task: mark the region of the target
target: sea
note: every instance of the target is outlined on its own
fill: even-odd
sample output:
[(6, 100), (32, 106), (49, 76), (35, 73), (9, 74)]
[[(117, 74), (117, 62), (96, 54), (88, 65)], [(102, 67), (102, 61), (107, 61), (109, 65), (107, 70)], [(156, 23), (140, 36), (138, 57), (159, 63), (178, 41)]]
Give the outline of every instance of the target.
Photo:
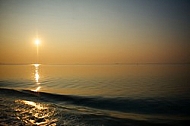
[(92, 64), (88, 65), (82, 64), (67, 65), (37, 64), (0, 64), (0, 126), (82, 126), (162, 126), (177, 126), (190, 125), (190, 64)]

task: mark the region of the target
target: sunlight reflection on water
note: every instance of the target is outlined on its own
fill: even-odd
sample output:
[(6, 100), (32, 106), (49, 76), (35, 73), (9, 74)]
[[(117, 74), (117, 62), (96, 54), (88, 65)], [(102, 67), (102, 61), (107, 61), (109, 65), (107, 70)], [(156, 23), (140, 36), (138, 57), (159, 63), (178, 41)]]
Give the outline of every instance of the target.
[(53, 117), (55, 114), (55, 108), (49, 107), (47, 105), (39, 103), (36, 103), (32, 101), (20, 100), (15, 100), (15, 104), (16, 102), (18, 106), (16, 107), (15, 108), (16, 113), (17, 111), (16, 117), (17, 115), (17, 119), (18, 119), (25, 123), (25, 124), (32, 125), (49, 125), (53, 126), (57, 124), (56, 123), (57, 119), (54, 119)]
[(33, 65), (35, 68), (35, 74), (34, 75), (35, 83), (38, 87), (35, 89), (31, 91), (38, 92), (41, 88), (42, 87), (38, 85), (40, 85), (39, 80), (40, 76), (38, 71), (39, 69), (40, 64), (33, 64)]

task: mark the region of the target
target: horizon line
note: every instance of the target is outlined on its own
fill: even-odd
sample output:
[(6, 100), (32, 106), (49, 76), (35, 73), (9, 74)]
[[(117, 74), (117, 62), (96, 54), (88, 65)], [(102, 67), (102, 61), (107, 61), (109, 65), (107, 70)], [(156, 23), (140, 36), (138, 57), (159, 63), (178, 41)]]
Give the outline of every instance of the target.
[(29, 65), (34, 64), (49, 65), (152, 65), (150, 64), (155, 65), (181, 65), (179, 64), (183, 65), (188, 64), (186, 65), (190, 64), (190, 62), (182, 63), (178, 62), (178, 63), (176, 62), (170, 63), (154, 62), (148, 62), (144, 63), (0, 63), (0, 65)]

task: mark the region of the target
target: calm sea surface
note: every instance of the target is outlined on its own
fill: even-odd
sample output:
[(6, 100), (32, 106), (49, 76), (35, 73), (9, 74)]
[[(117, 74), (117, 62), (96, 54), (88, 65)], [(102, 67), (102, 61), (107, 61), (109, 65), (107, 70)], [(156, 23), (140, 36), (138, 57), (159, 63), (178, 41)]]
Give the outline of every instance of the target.
[(190, 121), (190, 65), (170, 64), (144, 64), (137, 65), (133, 64), (129, 65), (53, 65), (32, 64), (28, 65), (0, 65), (0, 125), (84, 125), (82, 126), (91, 125), (89, 126), (97, 125), (146, 125), (187, 125)]

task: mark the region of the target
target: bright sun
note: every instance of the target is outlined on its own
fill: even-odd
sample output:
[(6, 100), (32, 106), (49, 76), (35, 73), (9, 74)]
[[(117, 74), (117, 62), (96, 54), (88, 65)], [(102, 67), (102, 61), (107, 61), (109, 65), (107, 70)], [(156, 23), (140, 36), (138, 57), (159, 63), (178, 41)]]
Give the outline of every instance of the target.
[(40, 44), (40, 40), (38, 39), (36, 39), (35, 42), (36, 45), (39, 45)]

